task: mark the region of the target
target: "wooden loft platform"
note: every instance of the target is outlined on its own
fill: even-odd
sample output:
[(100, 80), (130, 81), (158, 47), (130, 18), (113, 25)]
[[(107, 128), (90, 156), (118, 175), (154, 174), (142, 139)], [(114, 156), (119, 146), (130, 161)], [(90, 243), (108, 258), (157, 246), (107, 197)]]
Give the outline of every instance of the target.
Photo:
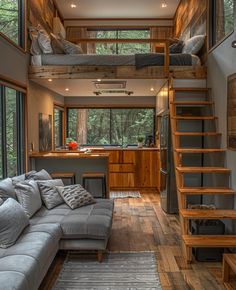
[(167, 78), (171, 77), (175, 79), (205, 79), (206, 77), (207, 71), (205, 66), (183, 66), (185, 67), (177, 66), (170, 66), (167, 71), (165, 66), (152, 66), (138, 69), (134, 66), (81, 66), (78, 65), (74, 66), (31, 66), (29, 69), (29, 79), (49, 79), (47, 78), (56, 79), (99, 79), (97, 78), (106, 79), (160, 79)]

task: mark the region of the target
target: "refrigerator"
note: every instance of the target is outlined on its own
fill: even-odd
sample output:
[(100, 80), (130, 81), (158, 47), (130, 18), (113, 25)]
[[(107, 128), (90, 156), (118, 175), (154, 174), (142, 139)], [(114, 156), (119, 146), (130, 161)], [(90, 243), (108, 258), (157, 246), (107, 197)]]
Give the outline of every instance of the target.
[(178, 213), (178, 203), (176, 186), (175, 171), (173, 152), (171, 137), (170, 118), (169, 111), (167, 111), (160, 116), (159, 115), (159, 120), (160, 124), (159, 125), (160, 131), (159, 136), (160, 140), (160, 173), (161, 177), (160, 188), (160, 198), (161, 206), (164, 211), (169, 214), (173, 214)]

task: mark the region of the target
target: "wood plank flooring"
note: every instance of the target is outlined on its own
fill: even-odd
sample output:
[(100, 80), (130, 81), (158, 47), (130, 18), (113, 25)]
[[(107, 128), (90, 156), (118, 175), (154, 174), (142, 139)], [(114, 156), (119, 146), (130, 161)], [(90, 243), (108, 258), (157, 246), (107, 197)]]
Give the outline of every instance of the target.
[[(190, 265), (185, 263), (182, 253), (180, 243), (180, 226), (178, 216), (174, 215), (168, 215), (163, 212), (160, 206), (160, 201), (159, 194), (155, 192), (146, 192), (141, 192), (143, 198), (135, 198), (115, 200), (115, 209), (112, 233), (108, 247), (108, 251), (155, 251), (157, 256), (158, 264), (158, 268), (163, 290), (183, 290), (187, 289), (204, 290), (218, 290), (225, 289), (222, 283), (221, 270), (221, 263), (204, 263), (194, 262)], [(50, 268), (46, 277), (41, 285), (40, 290), (51, 290), (53, 285), (59, 274), (66, 255), (66, 252), (59, 252)], [(235, 285), (232, 284), (232, 289), (236, 289)]]

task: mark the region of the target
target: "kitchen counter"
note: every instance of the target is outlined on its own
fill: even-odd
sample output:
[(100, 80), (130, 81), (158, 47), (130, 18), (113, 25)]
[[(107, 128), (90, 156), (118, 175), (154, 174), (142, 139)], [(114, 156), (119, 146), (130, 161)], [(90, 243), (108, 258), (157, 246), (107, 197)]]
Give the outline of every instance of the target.
[(39, 152), (35, 152), (31, 153), (29, 157), (32, 158), (73, 158), (71, 159), (80, 158), (87, 158), (96, 159), (109, 157), (109, 153), (85, 153), (78, 151), (61, 150), (59, 151), (45, 153)]

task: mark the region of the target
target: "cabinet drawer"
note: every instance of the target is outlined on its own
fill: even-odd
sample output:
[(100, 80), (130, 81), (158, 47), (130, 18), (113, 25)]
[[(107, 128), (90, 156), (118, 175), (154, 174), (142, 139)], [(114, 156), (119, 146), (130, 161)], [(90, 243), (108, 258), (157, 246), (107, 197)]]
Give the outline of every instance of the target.
[(110, 187), (116, 187), (120, 188), (124, 187), (125, 188), (134, 187), (134, 174), (132, 173), (110, 173)]
[(110, 172), (113, 173), (134, 173), (134, 164), (110, 164)]

